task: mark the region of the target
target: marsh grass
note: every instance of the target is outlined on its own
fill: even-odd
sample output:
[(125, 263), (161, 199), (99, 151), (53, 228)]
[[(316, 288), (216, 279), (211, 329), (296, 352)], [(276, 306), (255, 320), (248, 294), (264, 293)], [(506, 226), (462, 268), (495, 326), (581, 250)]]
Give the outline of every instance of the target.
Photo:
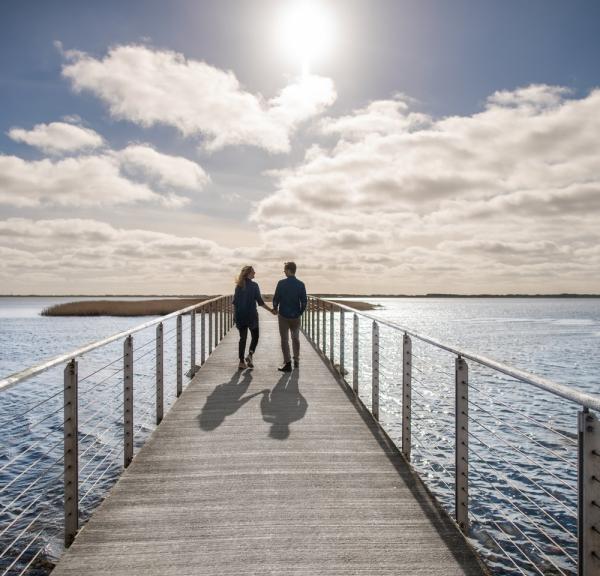
[(187, 299), (127, 300), (109, 300), (77, 301), (59, 304), (46, 308), (41, 312), (41, 316), (146, 316), (151, 315), (162, 316), (201, 302), (212, 297), (200, 297)]

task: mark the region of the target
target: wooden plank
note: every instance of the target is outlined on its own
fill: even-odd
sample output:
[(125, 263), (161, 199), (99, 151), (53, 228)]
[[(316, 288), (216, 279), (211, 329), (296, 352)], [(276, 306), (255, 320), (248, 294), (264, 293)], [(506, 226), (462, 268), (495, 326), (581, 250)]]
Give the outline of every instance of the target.
[(115, 575), (247, 575), (251, 574), (304, 575), (481, 574), (485, 572), (454, 524), (438, 509), (393, 446), (333, 374), (303, 336), (301, 342), (301, 368), (287, 375), (276, 370), (281, 361), (276, 318), (261, 312), (261, 333), (253, 371), (237, 372), (237, 331), (232, 331), (215, 350), (77, 538), (53, 572), (53, 576), (110, 574)]

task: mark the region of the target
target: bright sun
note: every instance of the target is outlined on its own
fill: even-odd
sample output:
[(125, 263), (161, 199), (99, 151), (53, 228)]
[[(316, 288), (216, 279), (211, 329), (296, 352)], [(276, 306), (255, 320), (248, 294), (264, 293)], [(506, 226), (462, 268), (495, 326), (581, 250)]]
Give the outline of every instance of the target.
[(307, 76), (310, 72), (310, 66), (318, 59), (326, 56), (332, 45), (334, 30), (333, 19), (330, 13), (324, 5), (316, 0), (297, 0), (288, 6), (282, 16), (279, 26), (281, 44), (290, 59), (301, 65), (303, 75)]

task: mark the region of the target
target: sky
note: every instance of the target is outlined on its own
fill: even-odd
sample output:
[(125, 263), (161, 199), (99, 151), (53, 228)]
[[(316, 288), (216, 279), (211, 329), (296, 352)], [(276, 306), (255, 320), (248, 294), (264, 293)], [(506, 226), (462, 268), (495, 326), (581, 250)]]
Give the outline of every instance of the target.
[(272, 292), (286, 261), (294, 260), (309, 292), (370, 294), (483, 293), (600, 293), (600, 34), (600, 2), (593, 0), (199, 0), (104, 2), (5, 0), (0, 5), (0, 294), (209, 294), (230, 292), (240, 267), (252, 264), (263, 293)]

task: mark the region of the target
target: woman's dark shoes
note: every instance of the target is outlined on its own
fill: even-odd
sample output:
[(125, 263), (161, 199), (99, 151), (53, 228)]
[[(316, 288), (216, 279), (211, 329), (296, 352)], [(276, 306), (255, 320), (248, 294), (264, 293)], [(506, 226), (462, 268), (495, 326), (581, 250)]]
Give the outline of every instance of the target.
[(291, 372), (292, 370), (292, 366), (291, 362), (287, 362), (282, 366), (277, 369), (282, 372)]
[(254, 367), (253, 362), (253, 355), (254, 354), (250, 353), (249, 354), (245, 359), (246, 364), (248, 368), (252, 369)]
[(241, 370), (239, 371), (246, 369), (246, 363), (242, 360), (241, 359), (238, 366), (238, 370)]

